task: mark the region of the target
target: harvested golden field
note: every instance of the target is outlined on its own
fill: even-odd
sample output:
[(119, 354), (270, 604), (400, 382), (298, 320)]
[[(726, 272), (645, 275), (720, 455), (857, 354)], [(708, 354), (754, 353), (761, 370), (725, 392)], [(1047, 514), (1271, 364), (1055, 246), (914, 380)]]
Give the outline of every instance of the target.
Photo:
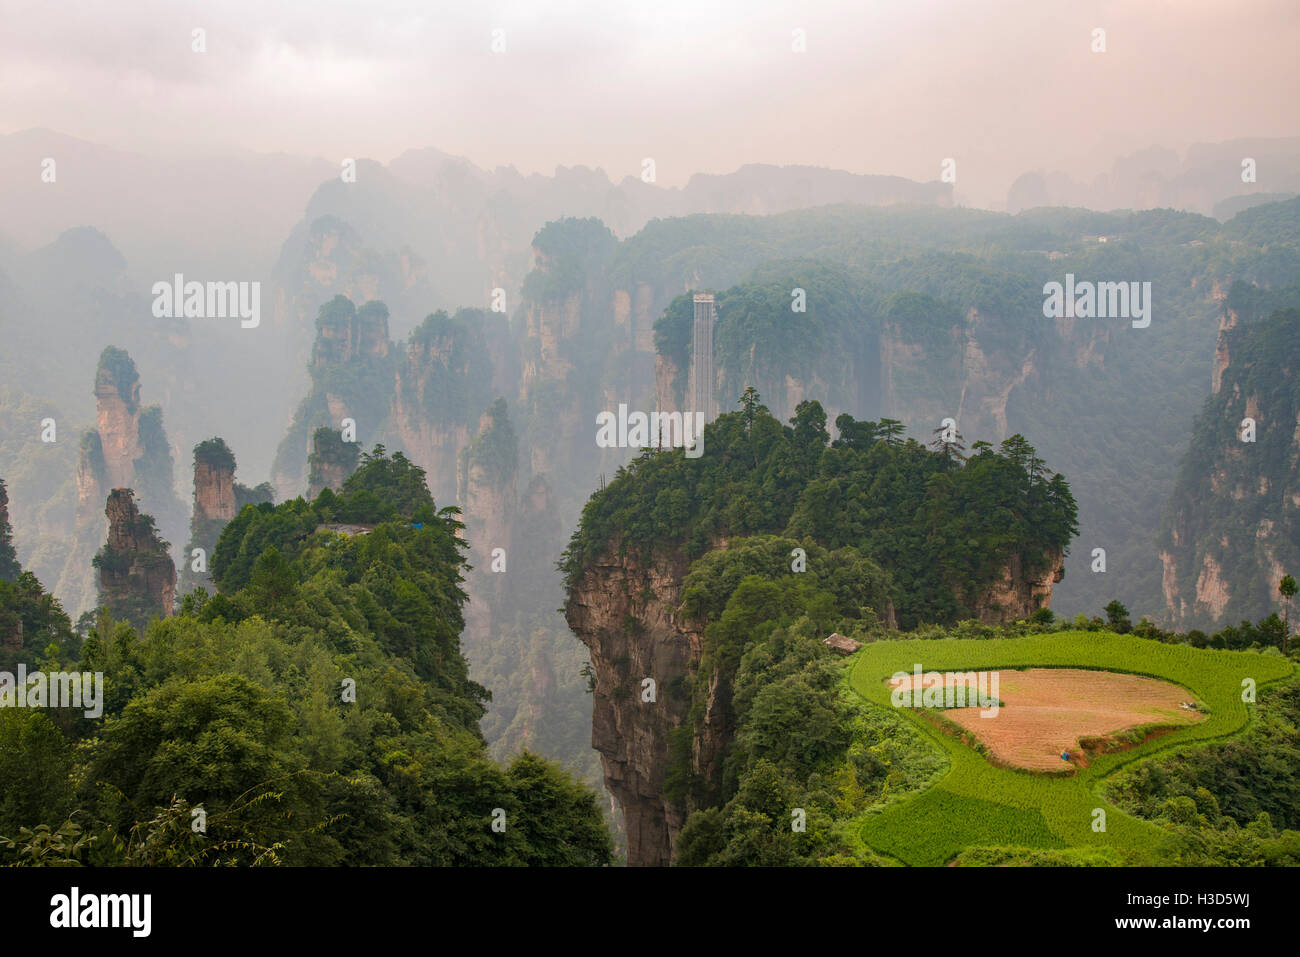
[[(1094, 750), (1097, 744), (1086, 739), (1106, 739), (1140, 726), (1174, 727), (1193, 724), (1204, 719), (1206, 714), (1182, 706), (1194, 699), (1189, 691), (1172, 683), (1136, 675), (1082, 669), (1038, 668), (998, 671), (994, 696), (1002, 702), (995, 712), (975, 706), (946, 709), (942, 714), (975, 736), (997, 762), (1037, 771), (1058, 771), (1067, 767), (1061, 753), (1068, 752), (1072, 763), (1087, 763), (1081, 741)], [(914, 686), (911, 675), (906, 681), (890, 680), (890, 688)], [(945, 687), (954, 683), (951, 676), (945, 676)]]

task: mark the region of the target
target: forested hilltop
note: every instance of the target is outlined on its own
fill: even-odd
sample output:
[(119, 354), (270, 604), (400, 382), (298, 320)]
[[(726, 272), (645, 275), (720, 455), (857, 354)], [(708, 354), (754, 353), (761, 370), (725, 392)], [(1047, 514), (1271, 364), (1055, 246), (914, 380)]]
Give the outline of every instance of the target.
[[(603, 757), (607, 786), (625, 811), (630, 864), (668, 864), (686, 815), (735, 788), (738, 755), (746, 748), (742, 718), (751, 701), (789, 683), (834, 701), (838, 678), (808, 657), (833, 630), (860, 640), (896, 627), (979, 618), (992, 623), (1044, 615), (1075, 527), (1076, 507), (1066, 479), (1050, 471), (1023, 436), (1011, 436), (997, 448), (977, 440), (967, 452), (959, 434), (939, 434), (929, 448), (903, 436), (903, 423), (838, 417), (833, 442), (819, 402), (801, 402), (788, 426), (781, 424), (749, 389), (739, 411), (724, 414), (705, 429), (702, 456), (690, 459), (679, 450), (645, 451), (591, 498), (561, 563), (567, 582), (566, 619), (592, 653), (593, 741)], [(782, 730), (793, 748), (832, 746), (816, 702), (801, 701)]]
[(0, 586), (0, 620), (21, 617), (27, 639), (18, 657), (33, 670), (103, 672), (103, 719), (68, 710), (0, 708), (5, 799), (0, 805), (0, 859), (17, 863), (162, 864), (238, 864), (586, 865), (610, 863), (613, 843), (593, 793), (557, 767), (526, 751), (503, 767), (490, 760), (478, 725), (488, 693), (471, 679), (460, 646), (465, 558), (455, 510), (436, 510), (421, 469), (377, 447), (337, 492), (325, 490), (315, 500), (246, 506), (220, 535), (212, 567), (217, 594), (199, 588), (184, 597), (177, 616), (154, 620), (143, 633), (102, 613), (82, 645), (61, 611), (29, 574)]
[(1011, 436), (996, 451), (989, 442), (975, 441), (968, 456), (960, 435), (935, 437), (931, 448), (903, 436), (903, 424), (894, 420), (858, 422), (846, 413), (836, 419), (837, 438), (832, 442), (822, 404), (813, 399), (800, 403), (788, 426), (781, 425), (751, 388), (742, 396), (742, 410), (722, 415), (705, 430), (704, 453), (698, 459), (667, 451), (646, 451), (590, 499), (562, 563), (571, 591), (594, 562), (608, 555), (639, 551), (647, 556), (678, 548), (690, 560), (744, 536), (775, 533), (830, 549), (851, 548), (886, 571), (889, 615), (903, 627), (981, 617), (1000, 620), (1033, 612), (1022, 605), (999, 607), (988, 598), (1011, 564), (1031, 578), (1057, 579), (1068, 543), (1076, 532), (1077, 509), (1064, 476), (1051, 472), (1023, 436)]

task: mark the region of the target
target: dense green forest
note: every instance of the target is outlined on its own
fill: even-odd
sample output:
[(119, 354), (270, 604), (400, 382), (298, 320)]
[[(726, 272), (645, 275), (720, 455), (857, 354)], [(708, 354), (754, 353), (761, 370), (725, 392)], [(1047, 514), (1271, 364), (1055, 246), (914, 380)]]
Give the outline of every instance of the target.
[[(104, 715), (100, 722), (63, 710), (0, 709), (0, 771), (7, 783), (0, 807), (0, 855), (10, 862), (118, 864), (605, 864), (611, 861), (612, 841), (592, 791), (528, 751), (502, 767), (489, 759), (478, 726), (487, 692), (471, 680), (461, 651), (463, 546), (455, 510), (435, 511), (420, 468), (377, 447), (337, 494), (327, 490), (313, 502), (247, 505), (222, 534), (212, 563), (217, 594), (198, 589), (185, 596), (178, 614), (139, 630), (102, 612), (80, 648), (65, 616), (30, 576), (0, 586), (0, 616), (22, 616), (31, 639), (25, 657), (46, 671), (73, 670), (104, 673)], [(345, 535), (322, 527), (337, 521), (373, 526), (366, 534)]]
[(1140, 764), (1113, 784), (1109, 796), (1125, 809), (1141, 817), (1158, 820), (1175, 830), (1182, 840), (1179, 864), (1194, 866), (1300, 865), (1300, 684), (1294, 681), (1266, 692), (1260, 699), (1259, 720), (1243, 738)]
[(902, 436), (903, 424), (892, 420), (859, 422), (844, 413), (835, 420), (838, 436), (832, 443), (822, 406), (816, 400), (802, 403), (788, 426), (773, 418), (752, 389), (744, 393), (742, 410), (722, 415), (705, 429), (704, 455), (693, 459), (667, 451), (647, 450), (591, 498), (561, 563), (570, 587), (587, 564), (611, 549), (620, 552), (670, 544), (695, 560), (723, 539), (758, 534), (782, 534), (833, 549), (851, 545), (887, 571), (891, 615), (906, 629), (925, 622), (950, 623), (973, 614), (979, 594), (1015, 559), (1032, 574), (1062, 555), (1076, 531), (1076, 507), (1066, 479), (1050, 471), (1023, 436), (1011, 436), (996, 450), (987, 442), (974, 442), (967, 456), (960, 436), (936, 438), (931, 448)]
[(12, 671), (20, 664), (30, 666), (50, 648), (75, 655), (80, 647), (81, 640), (56, 600), (44, 590), (35, 576), (20, 566), (12, 542), (12, 531), (7, 515), (8, 498), (5, 482), (0, 478), (0, 671)]

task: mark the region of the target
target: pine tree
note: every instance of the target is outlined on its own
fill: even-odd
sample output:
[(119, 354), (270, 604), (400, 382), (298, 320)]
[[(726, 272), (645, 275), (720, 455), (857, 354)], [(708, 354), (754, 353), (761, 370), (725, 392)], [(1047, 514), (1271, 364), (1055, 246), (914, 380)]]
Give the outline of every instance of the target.
[(901, 438), (905, 432), (905, 427), (901, 421), (888, 418), (882, 418), (879, 423), (878, 432), (891, 447), (899, 445), (903, 442)]
[(941, 426), (931, 433), (937, 437), (929, 444), (933, 450), (942, 455), (948, 468), (960, 465), (965, 459), (964, 435), (954, 430), (952, 440), (943, 438), (948, 431), (945, 427)]
[(1297, 592), (1297, 584), (1294, 578), (1288, 574), (1283, 577), (1279, 583), (1278, 590), (1285, 603), (1283, 642), (1283, 655), (1288, 654), (1289, 636), (1289, 608), (1291, 600)]
[(0, 581), (13, 582), (17, 580), (21, 571), (12, 542), (12, 531), (8, 519), (7, 507), (8, 503), (7, 492), (4, 481), (0, 478)]
[(760, 395), (752, 385), (746, 387), (738, 403), (743, 407), (746, 432), (750, 432), (756, 416), (760, 407)]

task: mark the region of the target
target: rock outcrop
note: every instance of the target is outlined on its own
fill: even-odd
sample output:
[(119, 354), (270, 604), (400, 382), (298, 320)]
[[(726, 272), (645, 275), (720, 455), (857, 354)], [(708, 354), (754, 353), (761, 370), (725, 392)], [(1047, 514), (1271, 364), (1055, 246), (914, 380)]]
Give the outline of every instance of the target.
[(234, 455), (219, 436), (198, 444), (193, 450), (194, 478), (193, 511), (190, 524), (190, 537), (185, 552), (180, 579), (182, 592), (187, 592), (200, 585), (207, 587), (212, 583), (209, 568), (221, 531), (237, 514), (239, 504), (235, 480), (236, 462)]
[(77, 538), (69, 553), (60, 582), (60, 589), (84, 596), (83, 601), (70, 604), (69, 611), (92, 606), (95, 586), (90, 560), (105, 537), (102, 504), (113, 488), (131, 488), (158, 523), (164, 537), (177, 540), (185, 534), (185, 508), (174, 491), (172, 453), (162, 422), (162, 411), (157, 405), (141, 406), (141, 385), (134, 362), (124, 350), (111, 346), (104, 348), (97, 366), (94, 389), (96, 400), (96, 429), (85, 432), (80, 440), (76, 479), (78, 502), (76, 512)]
[(1050, 608), (1053, 586), (1064, 578), (1064, 559), (1061, 551), (1055, 549), (1047, 555), (1045, 564), (1032, 574), (1026, 571), (1024, 561), (1019, 554), (1013, 555), (1002, 569), (1000, 575), (974, 603), (975, 617), (988, 624), (997, 624), (1030, 618), (1037, 610)]
[[(670, 733), (685, 724), (691, 700), (667, 691), (687, 676), (700, 654), (701, 635), (679, 617), (678, 608), (687, 562), (676, 556), (648, 562), (630, 553), (620, 556), (616, 542), (605, 559), (591, 564), (572, 588), (564, 612), (570, 628), (589, 649), (594, 675), (592, 745), (600, 754), (606, 786), (623, 811), (627, 842), (627, 861), (630, 866), (665, 866), (671, 862), (674, 842), (685, 820), (685, 808), (665, 798), (665, 777), (670, 761)], [(660, 692), (653, 703), (642, 702), (642, 680), (653, 678)], [(709, 738), (710, 751), (720, 743)]]
[(111, 488), (126, 486), (134, 480), (134, 463), (142, 454), (140, 435), (140, 385), (134, 364), (124, 351), (110, 347), (102, 354), (96, 375), (95, 390), (97, 415), (96, 422), (102, 460), (103, 478)]
[(1244, 619), (1257, 620), (1276, 610), (1278, 581), (1300, 567), (1300, 403), (1288, 384), (1300, 369), (1300, 351), (1296, 346), (1300, 312), (1288, 310), (1269, 311), (1271, 296), (1262, 290), (1236, 286), (1225, 302), (1214, 371), (1214, 390), (1197, 422), (1160, 530), (1161, 585), (1169, 623), (1178, 628), (1212, 630)]
[(107, 498), (105, 512), (108, 522), (107, 542), (93, 560), (100, 577), (100, 602), (113, 617), (127, 620), (142, 630), (154, 616), (166, 617), (172, 615), (176, 584), (176, 569), (167, 551), (169, 545), (159, 538), (152, 517), (139, 511), (131, 488), (112, 489)]
[(273, 467), (273, 480), (278, 496), (286, 500), (302, 493), (303, 481), (310, 469), (315, 437), (319, 429), (350, 430), (349, 438), (365, 444), (382, 443), (387, 427), (394, 382), (395, 357), (391, 353), (388, 326), (389, 313), (386, 304), (370, 300), (359, 307), (340, 294), (321, 307), (316, 319), (316, 334), (309, 368), (312, 381), (311, 391), (297, 409), (288, 433), (277, 451)]
[(345, 441), (341, 432), (323, 427), (313, 433), (312, 450), (309, 461), (308, 498), (314, 500), (325, 487), (337, 492), (356, 468), (361, 454), (356, 443)]
[[(194, 476), (194, 517), (196, 521), (227, 523), (236, 515), (236, 505), (234, 485), (235, 463), (233, 455), (220, 456), (203, 453), (203, 445), (195, 449)], [(218, 437), (214, 442), (222, 442)], [(226, 448), (223, 441), (221, 447)]]
[(450, 503), (458, 496), (458, 463), (460, 454), (474, 436), (475, 423), (497, 394), (494, 390), (501, 348), (510, 340), (505, 317), (480, 310), (465, 309), (449, 317), (445, 312), (431, 315), (414, 331), (396, 368), (389, 427), (395, 444), (405, 449), (407, 456), (426, 471), (429, 486), (437, 503)]
[[(692, 700), (672, 691), (694, 674), (702, 653), (702, 623), (684, 618), (679, 608), (688, 561), (675, 551), (647, 557), (613, 540), (601, 558), (588, 564), (570, 589), (564, 612), (569, 626), (590, 651), (594, 676), (592, 745), (600, 753), (606, 786), (622, 810), (625, 821), (629, 866), (665, 866), (672, 862), (676, 840), (691, 808), (666, 796), (667, 776), (674, 760), (673, 733), (687, 724)], [(1009, 560), (1001, 575), (975, 602), (977, 617), (989, 623), (1027, 618), (1040, 608), (1049, 607), (1053, 585), (1062, 579), (1062, 553), (1053, 549), (1038, 572), (1028, 574), (1019, 555)], [(721, 781), (722, 764), (733, 736), (730, 678), (717, 668), (700, 697), (704, 708), (690, 742), (690, 771), (710, 789)], [(658, 690), (654, 703), (642, 700), (642, 681), (652, 677)], [(893, 621), (892, 608), (881, 620)]]

